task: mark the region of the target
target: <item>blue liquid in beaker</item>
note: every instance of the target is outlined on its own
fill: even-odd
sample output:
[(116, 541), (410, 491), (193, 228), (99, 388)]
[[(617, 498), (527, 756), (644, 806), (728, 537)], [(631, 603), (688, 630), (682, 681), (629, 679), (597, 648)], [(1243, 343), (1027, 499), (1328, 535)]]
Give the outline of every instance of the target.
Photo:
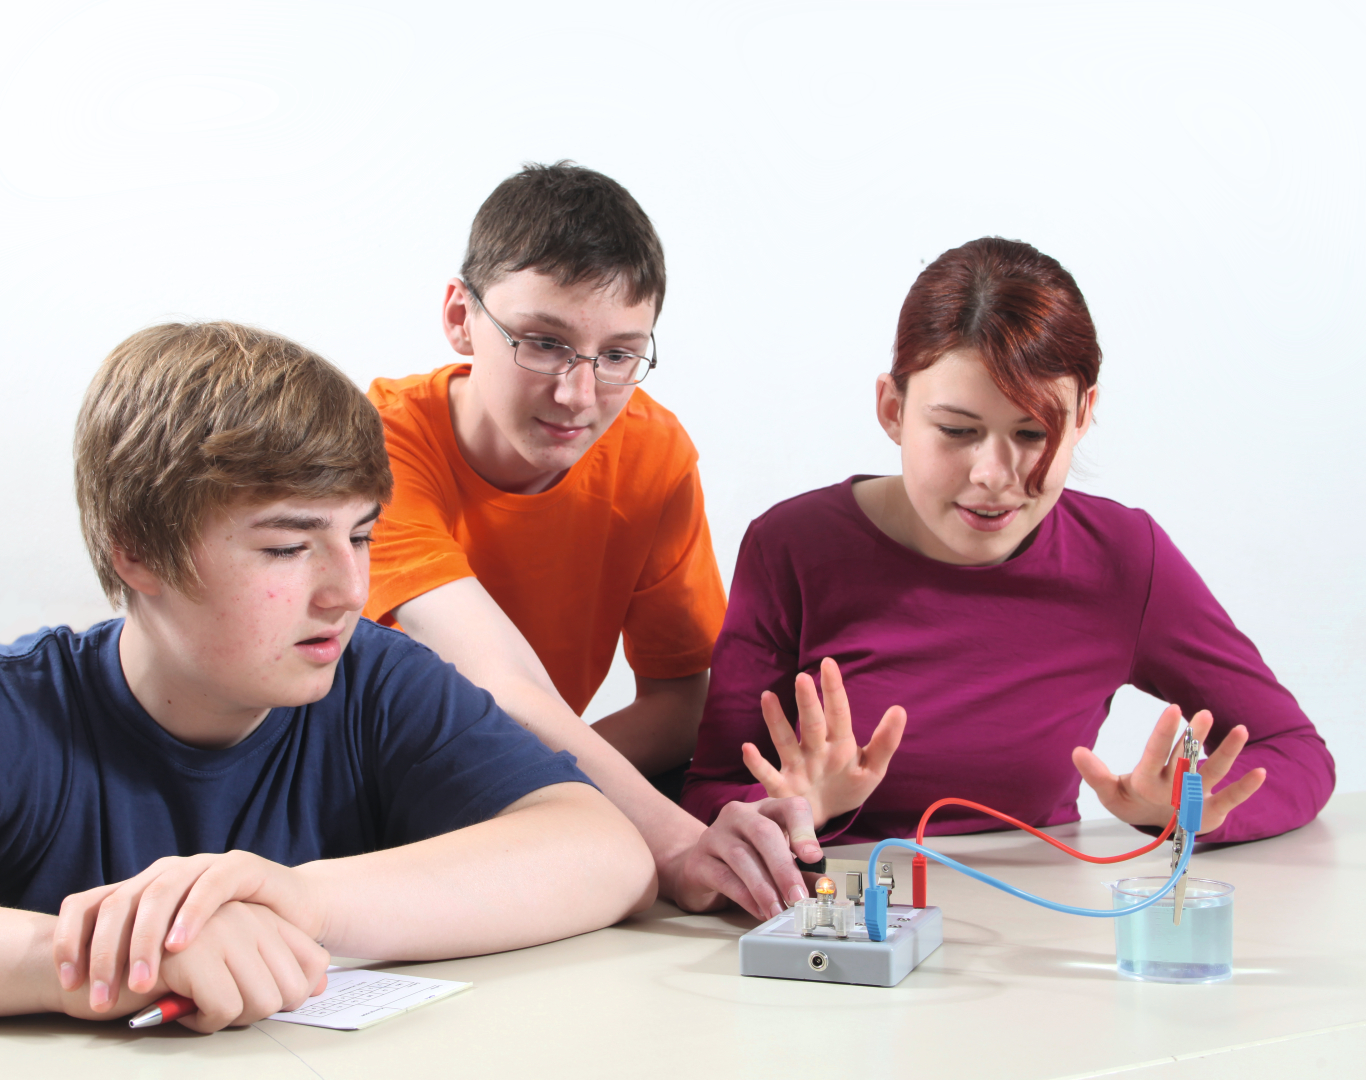
[[(1207, 879), (1188, 878), (1180, 926), (1173, 923), (1173, 898), (1170, 894), (1151, 906), (1132, 915), (1115, 918), (1117, 967), (1121, 974), (1141, 980), (1173, 982), (1213, 982), (1229, 978), (1232, 973), (1232, 915), (1233, 885)], [(1133, 906), (1160, 890), (1167, 878), (1139, 877), (1109, 883), (1115, 910)]]

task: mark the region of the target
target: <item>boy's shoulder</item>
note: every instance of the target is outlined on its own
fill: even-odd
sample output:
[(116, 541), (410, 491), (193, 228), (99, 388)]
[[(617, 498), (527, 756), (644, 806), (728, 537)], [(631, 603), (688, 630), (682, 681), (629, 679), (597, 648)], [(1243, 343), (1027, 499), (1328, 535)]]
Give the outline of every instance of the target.
[(42, 627), (36, 631), (23, 635), (8, 643), (0, 643), (0, 665), (14, 663), (33, 662), (52, 650), (74, 651), (98, 642), (109, 629), (116, 628), (123, 620), (116, 619), (98, 623), (84, 631), (74, 631), (68, 626)]
[(80, 684), (97, 677), (100, 664), (109, 658), (100, 654), (112, 651), (116, 656), (119, 629), (123, 619), (112, 619), (94, 625), (84, 631), (74, 631), (69, 626), (45, 627), (0, 645), (0, 695), (13, 709), (27, 696), (47, 697), (74, 682)]
[(435, 407), (443, 416), (448, 408), (447, 394), (450, 378), (462, 367), (468, 369), (468, 364), (457, 363), (444, 364), (432, 370), (396, 378), (380, 377), (373, 379), (366, 395), (385, 419), (411, 411), (425, 412)]
[(346, 691), (348, 695), (373, 693), (383, 688), (390, 680), (397, 669), (403, 669), (399, 682), (412, 678), (422, 678), (425, 671), (435, 672), (452, 667), (432, 650), (401, 631), (381, 625), (367, 618), (360, 618), (357, 623), (343, 658), (343, 665), (346, 671)]
[(643, 388), (637, 387), (624, 409), (623, 414), (632, 426), (645, 426), (659, 430), (676, 430), (683, 433), (683, 427), (675, 414), (652, 397)]
[[(112, 620), (78, 632), (64, 626), (45, 628), (0, 646), (0, 804), (0, 904), (16, 902), (15, 883), (26, 879), (65, 813), (72, 792), (77, 786), (80, 763), (98, 760), (87, 739), (91, 722), (105, 719), (100, 713), (111, 694), (103, 668), (117, 662), (119, 620)], [(88, 784), (81, 790), (97, 803), (106, 796), (100, 784)]]
[(411, 737), (414, 717), (425, 714), (427, 731), (419, 739), (427, 738), (444, 723), (459, 729), (497, 708), (488, 692), (468, 681), (454, 666), (425, 645), (400, 630), (378, 624), (367, 617), (359, 619), (342, 657), (331, 690), (325, 697), (306, 707), (312, 717), (326, 725), (338, 723), (382, 741), (406, 730)]
[(599, 446), (619, 459), (630, 463), (632, 473), (642, 479), (668, 474), (675, 475), (691, 471), (698, 461), (698, 452), (682, 423), (672, 411), (638, 388), (609, 430), (599, 441)]

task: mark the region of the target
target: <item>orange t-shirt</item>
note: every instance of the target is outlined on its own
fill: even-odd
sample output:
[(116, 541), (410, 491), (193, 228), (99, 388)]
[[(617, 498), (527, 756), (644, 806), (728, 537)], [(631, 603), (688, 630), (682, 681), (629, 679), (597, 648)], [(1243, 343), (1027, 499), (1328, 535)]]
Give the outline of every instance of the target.
[(467, 373), (468, 365), (452, 364), (427, 374), (374, 381), (368, 393), (382, 417), (395, 486), (393, 499), (377, 523), (371, 558), (371, 585), (365, 616), (395, 626), (393, 611), (407, 601), (451, 581), (474, 575), (529, 642), (567, 704), (581, 715), (608, 672), (621, 633), (631, 668), (643, 678), (677, 678), (706, 670), (725, 613), (725, 597), (706, 522), (695, 447), (674, 415), (637, 389), (615, 422), (552, 489), (531, 495), (508, 494), (476, 475), (458, 449), (449, 412), (448, 381)]

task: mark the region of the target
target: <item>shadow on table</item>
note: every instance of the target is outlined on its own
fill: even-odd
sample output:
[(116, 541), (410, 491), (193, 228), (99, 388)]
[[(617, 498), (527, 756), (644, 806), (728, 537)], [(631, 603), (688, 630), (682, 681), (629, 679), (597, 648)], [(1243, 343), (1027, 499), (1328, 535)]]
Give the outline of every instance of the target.
[[(725, 927), (687, 925), (683, 911), (673, 917), (640, 919), (619, 924), (619, 929), (699, 940), (712, 939), (717, 945), (699, 958), (675, 965), (678, 972), (690, 975), (724, 976), (737, 980), (734, 991), (722, 992), (711, 986), (704, 996), (735, 994), (747, 1004), (765, 1004), (754, 996), (765, 985), (781, 997), (770, 1004), (788, 1005), (782, 987), (840, 987), (846, 991), (858, 991), (860, 996), (829, 1003), (828, 1007), (868, 1008), (877, 1005), (902, 1008), (915, 1001), (944, 1004), (985, 999), (1001, 993), (1005, 983), (988, 973), (964, 969), (949, 963), (942, 947), (896, 988), (855, 987), (798, 980), (743, 978), (739, 975), (738, 938), (758, 924), (744, 913), (733, 909), (710, 917), (725, 922)], [(1001, 935), (991, 928), (961, 920), (951, 920), (954, 936), (974, 946), (1001, 942)], [(695, 993), (702, 992), (696, 984), (673, 987)], [(915, 991), (910, 999), (901, 993), (888, 995), (888, 990)], [(749, 990), (737, 989), (746, 984)]]
[[(211, 1036), (202, 1035), (176, 1023), (135, 1031), (128, 1029), (126, 1018), (107, 1021), (81, 1020), (58, 1014), (39, 1014), (24, 1016), (0, 1017), (0, 1040), (15, 1043), (40, 1043), (46, 1040), (62, 1039), (86, 1050), (103, 1050), (125, 1043), (131, 1053), (163, 1058), (197, 1052), (206, 1045), (204, 1040), (211, 1038), (214, 1058), (258, 1058), (263, 1048), (261, 1040), (269, 1037), (252, 1027), (225, 1029)], [(240, 1067), (246, 1068), (245, 1059)]]
[(165, 1040), (201, 1040), (206, 1037), (179, 1024), (169, 1024), (136, 1032), (128, 1028), (127, 1018), (99, 1021), (78, 1019), (59, 1014), (32, 1014), (34, 1015), (0, 1017), (0, 1037), (8, 1038), (15, 1037), (37, 1038), (61, 1036), (84, 1035), (94, 1044), (135, 1041), (146, 1039)]
[[(1277, 958), (1236, 957), (1232, 983), (1241, 986), (1335, 988), (1360, 988), (1362, 979), (1360, 963), (1344, 962), (1321, 956)], [(999, 954), (985, 958), (993, 970), (1017, 976), (1115, 982), (1122, 979), (1116, 971), (1114, 952), (1110, 949), (1102, 952), (1064, 949), (1035, 945), (1004, 948)]]
[(1291, 986), (1317, 988), (1348, 988), (1360, 990), (1363, 982), (1361, 958), (1359, 952), (1350, 963), (1345, 961), (1323, 956), (1260, 958), (1235, 955), (1232, 982), (1245, 986)]
[(1004, 937), (1001, 931), (985, 925), (955, 917), (943, 916), (943, 922), (945, 943), (952, 945), (958, 944), (977, 945), (994, 945), (1003, 943)]
[(983, 957), (993, 970), (1016, 976), (1114, 982), (1118, 979), (1113, 949), (1100, 952), (1059, 948), (1035, 945), (1005, 947), (999, 953)]
[(615, 929), (695, 939), (733, 940), (759, 925), (757, 921), (742, 910), (732, 909), (706, 914), (707, 920), (719, 922), (724, 926), (708, 925), (704, 926), (692, 925), (684, 921), (698, 916), (684, 911), (664, 902), (659, 902), (646, 913), (628, 919), (616, 925)]
[[(956, 1005), (995, 997), (1004, 991), (1007, 981), (980, 972), (933, 966), (933, 958), (906, 977), (894, 988), (772, 978), (740, 976), (737, 949), (725, 943), (697, 960), (677, 966), (663, 981), (673, 989), (698, 996), (744, 1004), (787, 1008), (819, 1004), (823, 1011), (885, 1009), (902, 1010), (911, 1005)], [(723, 982), (693, 979), (696, 975), (725, 977)]]

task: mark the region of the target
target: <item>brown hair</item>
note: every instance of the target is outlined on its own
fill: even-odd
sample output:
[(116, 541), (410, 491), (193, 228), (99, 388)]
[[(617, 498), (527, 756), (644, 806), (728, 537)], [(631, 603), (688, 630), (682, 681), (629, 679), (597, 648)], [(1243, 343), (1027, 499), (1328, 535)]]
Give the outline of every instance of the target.
[(138, 558), (166, 584), (189, 596), (201, 584), (192, 558), (206, 515), (240, 500), (263, 501), (294, 497), (317, 499), (360, 495), (386, 502), (393, 488), (379, 415), (365, 396), (342, 372), (316, 354), (281, 336), (227, 322), (158, 325), (130, 336), (105, 359), (87, 391), (78, 417), (75, 439), (75, 480), (83, 534), (102, 586), (115, 606), (130, 592), (113, 568), (115, 548)]
[(554, 277), (562, 287), (586, 281), (622, 287), (631, 306), (654, 298), (657, 315), (662, 305), (666, 284), (663, 248), (648, 217), (624, 187), (602, 174), (565, 160), (552, 165), (526, 164), (520, 172), (503, 181), (485, 200), (474, 219), (460, 276), (479, 295), (504, 276), (528, 268)]
[(941, 255), (918, 276), (904, 301), (899, 318), (892, 376), (898, 392), (904, 394), (908, 377), (933, 365), (947, 353), (963, 348), (977, 351), (1000, 393), (1046, 428), (1045, 447), (1025, 484), (1027, 492), (1037, 496), (1061, 442), (1068, 409), (1051, 387), (1057, 380), (1071, 375), (1077, 383), (1077, 419), (1079, 423), (1086, 392), (1097, 383), (1101, 352), (1087, 305), (1073, 277), (1058, 261), (1021, 242), (992, 237), (975, 240)]

